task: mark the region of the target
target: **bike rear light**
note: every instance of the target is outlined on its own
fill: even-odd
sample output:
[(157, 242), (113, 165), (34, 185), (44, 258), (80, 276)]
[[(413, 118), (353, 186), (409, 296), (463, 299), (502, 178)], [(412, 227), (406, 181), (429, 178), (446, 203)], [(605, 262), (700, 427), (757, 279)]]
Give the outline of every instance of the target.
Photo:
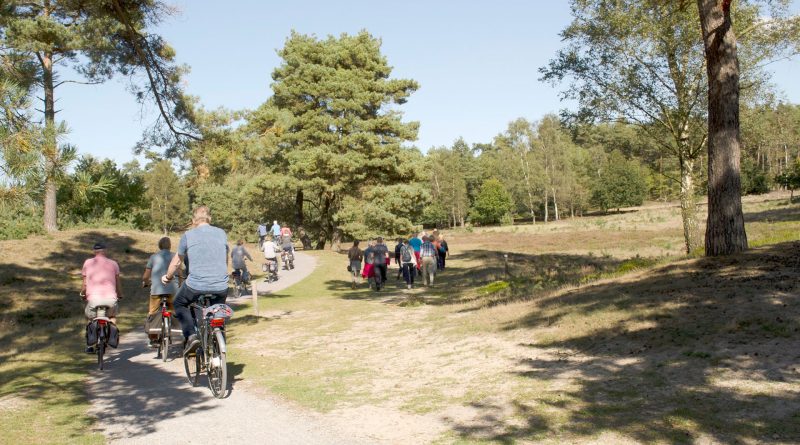
[(98, 319), (98, 323), (101, 325), (106, 325), (108, 321), (103, 319)]
[(225, 319), (223, 318), (214, 318), (210, 320), (210, 325), (213, 327), (224, 327)]
[(165, 317), (169, 317), (171, 316), (171, 312), (167, 311), (162, 311), (162, 316)]

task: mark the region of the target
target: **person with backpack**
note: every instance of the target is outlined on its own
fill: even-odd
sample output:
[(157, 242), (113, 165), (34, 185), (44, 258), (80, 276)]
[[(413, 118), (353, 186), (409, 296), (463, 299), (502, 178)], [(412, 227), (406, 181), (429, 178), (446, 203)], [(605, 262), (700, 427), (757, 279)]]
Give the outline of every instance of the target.
[(374, 255), (373, 249), (375, 245), (375, 241), (370, 239), (366, 248), (363, 253), (364, 257), (364, 267), (362, 271), (362, 278), (367, 279), (370, 290), (373, 286), (374, 278), (374, 264), (373, 264), (375, 256)]
[(445, 239), (444, 235), (440, 235), (440, 240), (438, 252), (439, 253), (438, 258), (438, 266), (439, 270), (445, 269), (446, 263), (446, 258), (449, 254), (449, 247), (447, 242)]
[(372, 251), (374, 256), (373, 261), (373, 270), (376, 286), (376, 291), (380, 291), (385, 285), (387, 278), (387, 267), (390, 262), (390, 255), (387, 246), (385, 245), (382, 237), (378, 237)]
[(361, 262), (364, 256), (364, 252), (359, 248), (359, 241), (355, 240), (352, 247), (348, 251), (349, 268), (348, 269), (352, 275), (352, 288), (355, 289), (357, 285), (357, 278), (361, 272)]
[(409, 245), (407, 240), (403, 240), (401, 239), (399, 244), (400, 268), (405, 281), (407, 285), (407, 289), (412, 289), (417, 269), (417, 261), (413, 248)]
[(420, 253), (421, 259), (421, 267), (425, 285), (431, 287), (433, 287), (434, 280), (436, 269), (438, 253), (429, 236), (423, 236), (422, 240), (423, 242)]
[(398, 271), (397, 273), (396, 280), (399, 280), (402, 275), (402, 268), (401, 257), (400, 253), (404, 240), (403, 238), (398, 238), (396, 242), (394, 253), (395, 263), (398, 267)]
[(419, 234), (413, 234), (408, 241), (409, 245), (413, 248), (414, 252), (418, 265), (421, 265), (420, 252), (421, 246), (423, 242)]

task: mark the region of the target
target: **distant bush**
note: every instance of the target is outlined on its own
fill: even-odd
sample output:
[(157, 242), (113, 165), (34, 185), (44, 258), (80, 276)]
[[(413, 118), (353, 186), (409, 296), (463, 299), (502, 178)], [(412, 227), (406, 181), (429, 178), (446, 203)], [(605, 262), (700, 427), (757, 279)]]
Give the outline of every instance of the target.
[(37, 208), (32, 206), (22, 205), (17, 207), (13, 207), (0, 212), (0, 240), (17, 239), (23, 239), (32, 235), (44, 233), (41, 211)]

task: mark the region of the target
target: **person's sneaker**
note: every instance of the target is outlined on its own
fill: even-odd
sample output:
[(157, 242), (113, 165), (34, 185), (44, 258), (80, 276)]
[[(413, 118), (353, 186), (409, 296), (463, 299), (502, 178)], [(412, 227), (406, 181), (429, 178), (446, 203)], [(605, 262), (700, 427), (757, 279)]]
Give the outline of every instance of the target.
[(88, 346), (85, 350), (86, 353), (88, 354), (92, 354), (96, 351), (95, 350), (93, 346)]
[(158, 348), (160, 342), (157, 340), (150, 340), (149, 343), (149, 347), (152, 348)]
[(194, 352), (200, 344), (200, 342), (196, 334), (193, 334), (184, 341), (184, 355), (190, 355), (194, 353)]
[(412, 288), (411, 284), (408, 284), (407, 287), (407, 289), (411, 289)]

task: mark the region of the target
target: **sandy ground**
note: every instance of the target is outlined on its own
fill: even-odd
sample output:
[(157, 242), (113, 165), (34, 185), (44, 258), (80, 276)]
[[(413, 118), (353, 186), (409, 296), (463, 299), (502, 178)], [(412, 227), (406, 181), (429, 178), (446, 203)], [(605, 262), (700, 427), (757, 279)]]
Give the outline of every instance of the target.
[[(229, 363), (229, 372), (233, 375), (232, 390), (228, 397), (222, 400), (214, 398), (206, 386), (191, 387), (186, 380), (178, 346), (174, 347), (167, 363), (156, 359), (156, 350), (148, 348), (145, 334), (139, 330), (122, 336), (119, 349), (110, 351), (105, 371), (93, 371), (89, 381), (88, 391), (92, 405), (90, 413), (98, 418), (97, 427), (110, 443), (129, 444), (267, 443), (272, 444), (350, 444), (367, 442), (341, 431), (317, 414), (303, 411), (270, 395), (250, 393), (243, 389), (246, 385), (236, 377), (237, 364)], [(299, 281), (312, 272), (316, 264), (314, 258), (298, 252), (294, 271), (281, 271), (279, 282), (258, 284), (260, 293), (280, 290)], [(205, 379), (201, 377), (200, 385), (205, 385)], [(229, 301), (234, 308), (236, 301)]]

